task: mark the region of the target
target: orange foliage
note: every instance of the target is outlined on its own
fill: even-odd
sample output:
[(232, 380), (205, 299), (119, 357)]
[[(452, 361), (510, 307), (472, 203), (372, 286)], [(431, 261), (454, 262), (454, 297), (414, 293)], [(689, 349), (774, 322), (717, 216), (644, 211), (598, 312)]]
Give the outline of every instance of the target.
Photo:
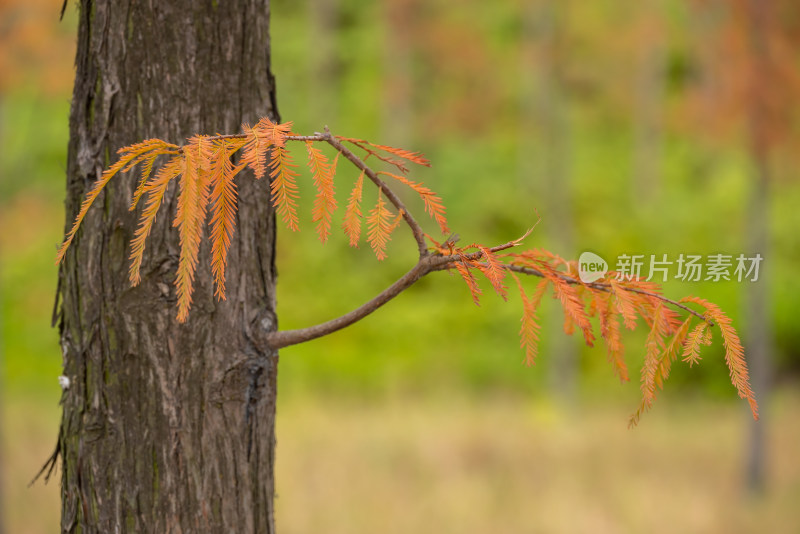
[(295, 180), (298, 174), (294, 171), (295, 165), (287, 148), (283, 146), (276, 145), (272, 148), (270, 161), (271, 195), (277, 211), (282, 217), (283, 221), (289, 229), (296, 231), (300, 228), (297, 213), (297, 206), (298, 190)]
[(741, 398), (745, 399), (749, 402), (754, 418), (758, 418), (757, 404), (749, 384), (749, 375), (747, 366), (744, 356), (744, 351), (737, 333), (733, 327), (731, 319), (716, 305), (700, 298), (691, 296), (683, 298), (680, 302), (692, 302), (703, 307), (710, 318), (716, 323), (720, 330), (726, 352), (725, 359), (730, 372), (731, 380)]
[(227, 259), (227, 254), (235, 226), (236, 205), (238, 201), (236, 184), (233, 177), (244, 168), (244, 164), (234, 166), (231, 160), (232, 150), (225, 139), (219, 142), (213, 155), (213, 162), (211, 170), (211, 182), (213, 186), (210, 197), (212, 207), (210, 223), (211, 227), (210, 236), (212, 255), (211, 266), (216, 288), (215, 295), (220, 300), (225, 300), (225, 274)]
[[(508, 299), (506, 277), (510, 273), (518, 287), (523, 309), (519, 342), (525, 353), (525, 363), (532, 366), (537, 356), (539, 326), (536, 311), (549, 286), (564, 310), (566, 333), (579, 327), (588, 346), (596, 341), (591, 318), (596, 317), (615, 374), (623, 381), (629, 380), (620, 331), (619, 316), (627, 328), (634, 329), (639, 315), (650, 328), (641, 375), (642, 402), (631, 418), (632, 425), (650, 408), (680, 352), (690, 365), (699, 361), (699, 345), (710, 343), (710, 327), (715, 323), (721, 331), (732, 382), (742, 398), (748, 400), (757, 419), (757, 406), (750, 386), (743, 348), (729, 318), (715, 305), (697, 297), (687, 297), (678, 303), (663, 296), (659, 285), (641, 280), (615, 280), (615, 272), (587, 285), (578, 278), (576, 264), (540, 248), (510, 254), (502, 251), (520, 246), (531, 230), (520, 238), (492, 248), (479, 243), (457, 248), (455, 235), (441, 244), (427, 236), (381, 176), (389, 176), (414, 190), (442, 232), (449, 231), (441, 198), (427, 187), (404, 176), (372, 169), (340, 143), (347, 142), (406, 173), (405, 161), (427, 166), (429, 162), (421, 154), (351, 138), (333, 137), (330, 133), (299, 137), (291, 132), (291, 123), (277, 124), (265, 118), (253, 127), (244, 124), (242, 134), (191, 137), (182, 148), (154, 138), (119, 150), (120, 157), (90, 189), (56, 258), (62, 261), (92, 203), (113, 176), (141, 167), (141, 177), (132, 199), (131, 210), (145, 196), (145, 205), (131, 244), (130, 278), (133, 285), (139, 284), (145, 244), (170, 182), (177, 178), (180, 184), (174, 221), (180, 235), (180, 257), (175, 280), (180, 323), (188, 318), (200, 245), (210, 211), (211, 268), (218, 299), (224, 299), (227, 254), (235, 226), (238, 197), (234, 178), (248, 166), (259, 179), (269, 168), (271, 201), (289, 229), (298, 230), (296, 170), (286, 141), (305, 141), (311, 178), (317, 191), (311, 214), (321, 241), (327, 241), (336, 207), (334, 179), (340, 154), (361, 170), (349, 197), (342, 226), (351, 246), (357, 245), (361, 234), (361, 203), (365, 175), (379, 188), (376, 204), (366, 217), (367, 240), (379, 260), (384, 260), (391, 235), (404, 219), (420, 246), (420, 262), (403, 280), (404, 288), (431, 271), (455, 268), (464, 280), (476, 305), (482, 293), (475, 274), (482, 274), (501, 298)], [(313, 143), (326, 141), (338, 151), (332, 163)], [(519, 274), (541, 277), (532, 293), (527, 293)], [(690, 333), (692, 315), (684, 319), (673, 308), (682, 308), (701, 320)], [(169, 156), (165, 164), (151, 177), (157, 156)], [(706, 315), (693, 311), (680, 302), (694, 303), (704, 308)], [(237, 152), (242, 153), (238, 165), (231, 160)]]
[(189, 139), (189, 143), (184, 149), (185, 166), (180, 179), (180, 192), (178, 198), (177, 211), (173, 226), (178, 228), (180, 237), (180, 254), (176, 280), (179, 310), (178, 321), (185, 322), (192, 300), (194, 276), (206, 217), (206, 210), (209, 200), (209, 163), (211, 155), (209, 144), (203, 136), (196, 136)]
[[(430, 161), (419, 153), (384, 145), (375, 144), (365, 140), (347, 137), (337, 136), (339, 140), (350, 143), (366, 152), (368, 156), (373, 156), (384, 162), (394, 166), (403, 173), (407, 173), (409, 169), (405, 164), (404, 160), (423, 166), (430, 167)], [(390, 153), (402, 159), (399, 160), (381, 153), (381, 151)]]
[(520, 331), (520, 346), (525, 349), (525, 363), (530, 366), (534, 364), (538, 351), (538, 338), (539, 326), (537, 320), (536, 311), (546, 290), (549, 280), (544, 277), (538, 284), (532, 295), (528, 297), (518, 276), (514, 275), (514, 278), (518, 286), (523, 304), (523, 308), (524, 312), (521, 321), (522, 325)]
[[(131, 245), (129, 279), (134, 286), (140, 282), (140, 268), (142, 263), (146, 240), (150, 232), (170, 181), (183, 173), (185, 168), (185, 162), (183, 158), (175, 156), (160, 169), (156, 176), (145, 185), (143, 191), (148, 195), (139, 226), (135, 232)], [(71, 238), (62, 245), (62, 251), (60, 255), (64, 254)], [(81, 220), (76, 220), (75, 231)]]
[(362, 196), (364, 172), (362, 170), (351, 192), (346, 209), (342, 226), (349, 240), (350, 246), (357, 246), (360, 238), (361, 230), (361, 223), (362, 215), (360, 207)]
[(614, 307), (612, 297), (607, 293), (596, 291), (593, 303), (597, 303), (598, 308), (597, 313), (600, 324), (601, 336), (606, 342), (609, 360), (612, 364), (615, 372), (621, 381), (625, 382), (629, 381), (627, 366), (624, 359), (624, 347), (621, 340), (621, 334), (619, 326), (618, 315)]
[(317, 189), (317, 193), (312, 210), (312, 220), (317, 223), (317, 228), (320, 241), (326, 243), (330, 230), (332, 213), (336, 210), (335, 191), (333, 177), (338, 159), (338, 153), (333, 163), (329, 163), (327, 157), (309, 141), (306, 142), (309, 158), (308, 163), (311, 170), (314, 183)]
[(711, 341), (710, 337), (707, 336), (709, 324), (705, 322), (696, 325), (695, 329), (688, 335), (684, 349), (683, 356), (683, 361), (687, 362), (691, 365), (699, 363), (700, 359), (699, 353), (701, 345), (710, 345)]
[(421, 198), (425, 206), (425, 210), (438, 224), (442, 233), (446, 234), (450, 232), (445, 215), (446, 210), (440, 197), (427, 187), (422, 184), (412, 181), (402, 176), (387, 172), (380, 172), (379, 174), (387, 175), (405, 184), (415, 191)]
[(385, 249), (390, 239), (391, 232), (395, 225), (391, 224), (389, 220), (392, 214), (386, 205), (381, 194), (379, 193), (376, 205), (367, 218), (367, 236), (370, 244), (375, 253), (378, 260), (382, 260), (386, 258)]
[(476, 305), (480, 305), (480, 296), (482, 292), (474, 275), (469, 268), (469, 261), (462, 254), (460, 261), (453, 263), (458, 272), (469, 288), (473, 301)]

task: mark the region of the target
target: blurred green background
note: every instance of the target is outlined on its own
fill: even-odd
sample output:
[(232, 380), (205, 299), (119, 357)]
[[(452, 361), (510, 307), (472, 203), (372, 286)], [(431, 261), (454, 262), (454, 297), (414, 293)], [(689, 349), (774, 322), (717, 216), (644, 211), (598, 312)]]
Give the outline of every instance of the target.
[[(425, 152), (434, 166), (412, 172), (445, 199), (450, 225), (466, 242), (501, 243), (520, 235), (542, 217), (526, 245), (547, 248), (572, 259), (588, 249), (614, 264), (618, 255), (753, 254), (747, 235), (757, 223), (750, 208), (757, 178), (752, 139), (755, 123), (768, 155), (770, 177), (764, 221), (769, 233), (759, 280), (767, 293), (772, 389), (760, 397), (766, 432), (765, 485), (760, 494), (747, 491), (745, 469), (750, 427), (745, 407), (730, 384), (719, 341), (706, 350), (700, 367), (676, 366), (662, 396), (635, 432), (626, 430), (627, 415), (636, 407), (644, 332), (627, 333), (627, 359), (634, 382), (619, 386), (601, 346), (591, 350), (561, 333), (561, 312), (553, 301), (543, 303), (542, 353), (535, 367), (524, 367), (517, 334), (522, 305), (513, 294), (506, 304), (486, 287), (480, 308), (474, 305), (460, 278), (443, 273), (428, 277), (361, 323), (323, 339), (282, 350), (279, 376), (278, 525), (285, 532), (483, 532), (796, 532), (800, 525), (800, 470), (797, 378), (800, 370), (800, 332), (796, 316), (800, 284), (794, 268), (800, 263), (797, 104), (800, 93), (800, 10), (789, 0), (774, 1), (767, 28), (768, 70), (754, 71), (752, 31), (745, 2), (675, 0), (568, 2), (553, 0), (486, 2), (322, 0), (272, 0), (272, 49), (280, 112), (301, 134), (323, 129)], [(61, 357), (56, 330), (50, 327), (57, 272), (52, 260), (64, 230), (64, 177), (77, 16), (72, 4), (59, 24), (57, 6), (44, 0), (1, 0), (0, 7), (0, 352), (2, 363), (0, 438), (0, 529), (15, 533), (55, 532), (59, 513), (58, 480), (25, 487), (56, 444)], [(340, 234), (320, 246), (309, 215), (314, 186), (300, 180), (303, 210), (300, 233), (280, 232), (278, 242), (280, 327), (296, 328), (328, 319), (358, 306), (407, 270), (415, 262), (413, 240), (401, 230), (393, 236), (387, 261), (378, 263), (367, 245), (351, 250)], [(669, 296), (699, 295), (720, 305), (747, 333), (746, 282), (669, 282), (664, 287)], [(341, 165), (336, 195), (342, 207), (357, 174)]]

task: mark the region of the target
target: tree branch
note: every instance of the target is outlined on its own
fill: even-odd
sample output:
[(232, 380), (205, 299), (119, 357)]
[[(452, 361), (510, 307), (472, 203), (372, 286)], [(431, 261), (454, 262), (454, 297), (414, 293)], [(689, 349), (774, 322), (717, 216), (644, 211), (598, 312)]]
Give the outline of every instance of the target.
[[(332, 320), (309, 327), (293, 330), (274, 332), (268, 336), (268, 342), (273, 348), (277, 349), (318, 338), (348, 326), (372, 313), (430, 272), (449, 269), (454, 262), (477, 260), (483, 255), (482, 251), (448, 255), (441, 252), (431, 254), (428, 250), (424, 232), (419, 224), (400, 199), (384, 181), (362, 159), (357, 156), (329, 131), (326, 126), (325, 132), (312, 135), (288, 135), (283, 139), (294, 141), (310, 141), (327, 142), (354, 165), (365, 173), (401, 214), (411, 230), (418, 247), (419, 261), (412, 269), (385, 290), (355, 310)], [(638, 288), (620, 286), (622, 290), (646, 295), (683, 310), (714, 326), (715, 322), (683, 304), (659, 294)], [(611, 284), (596, 282), (586, 284), (566, 274), (557, 272), (556, 275), (567, 283), (575, 285), (584, 285), (591, 288), (611, 293), (613, 289)], [(545, 277), (538, 269), (511, 264), (504, 267), (508, 270), (532, 276)], [(487, 249), (494, 253), (519, 245), (523, 238)], [(246, 134), (211, 135), (207, 140), (245, 138)]]
[[(672, 306), (680, 308), (706, 322), (711, 326), (715, 326), (715, 322), (709, 319), (704, 315), (699, 313), (683, 304), (659, 294), (638, 288), (620, 286), (620, 289), (627, 291), (646, 295), (657, 299)], [(543, 273), (536, 269), (515, 265), (506, 265), (507, 269), (524, 274), (541, 277), (545, 277)], [(611, 284), (596, 282), (582, 285), (610, 293), (613, 291)], [(582, 282), (558, 272), (557, 274), (561, 279), (570, 284), (581, 285)]]
[(391, 300), (418, 280), (433, 270), (433, 260), (436, 256), (426, 255), (408, 272), (381, 293), (361, 306), (346, 314), (332, 320), (305, 328), (273, 332), (267, 336), (267, 341), (272, 348), (277, 349), (315, 339), (337, 331), (362, 319), (375, 311)]
[[(312, 340), (329, 334), (346, 327), (366, 317), (394, 298), (421, 278), (431, 272), (446, 269), (452, 262), (479, 259), (484, 253), (480, 251), (461, 255), (452, 255), (430, 254), (426, 249), (426, 254), (420, 258), (416, 265), (403, 276), (382, 292), (375, 297), (349, 313), (323, 323), (299, 329), (274, 332), (267, 336), (267, 341), (272, 348), (277, 350), (284, 347)], [(491, 252), (497, 252), (519, 245), (518, 241), (513, 241), (488, 249)]]

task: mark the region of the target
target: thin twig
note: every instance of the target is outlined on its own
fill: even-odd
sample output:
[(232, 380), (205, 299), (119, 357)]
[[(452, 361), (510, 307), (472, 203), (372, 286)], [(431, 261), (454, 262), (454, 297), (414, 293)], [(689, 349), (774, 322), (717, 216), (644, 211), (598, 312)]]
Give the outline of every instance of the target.
[[(246, 139), (249, 135), (245, 133), (240, 133), (236, 134), (224, 134), (204, 137), (204, 140), (211, 142), (219, 140), (238, 139)], [(324, 136), (320, 134), (303, 136), (299, 135), (289, 135), (284, 137), (284, 140), (297, 141), (325, 141)], [(178, 147), (176, 153), (183, 153), (185, 145)]]
[(321, 138), (332, 146), (359, 169), (363, 171), (388, 199), (402, 214), (403, 218), (411, 230), (418, 247), (420, 258), (429, 255), (422, 228), (400, 199), (378, 175), (361, 159), (345, 146), (328, 131), (323, 134), (318, 134)]
[(646, 295), (653, 297), (673, 306), (680, 308), (694, 315), (709, 324), (710, 327), (716, 326), (716, 323), (712, 320), (681, 303), (668, 298), (662, 295), (645, 290), (629, 287), (619, 286), (624, 290)]
[(285, 140), (298, 141), (325, 141), (324, 134), (316, 134), (314, 135), (308, 135), (304, 136), (300, 135), (289, 135), (284, 137)]
[[(712, 327), (716, 324), (704, 315), (699, 313), (683, 304), (659, 294), (638, 288), (619, 286), (620, 289), (627, 291), (646, 295), (657, 299), (668, 304), (682, 309), (706, 322)], [(581, 281), (561, 273), (557, 272), (555, 274), (567, 283), (577, 285), (585, 285), (592, 288), (611, 293), (613, 290), (612, 285), (607, 283), (595, 282), (583, 284)], [(537, 269), (515, 265), (506, 265), (505, 267), (510, 270), (521, 273), (540, 277), (544, 277), (543, 273)]]
[[(315, 135), (309, 135), (305, 136), (297, 135), (289, 135), (284, 137), (284, 140), (297, 141), (325, 141), (323, 134), (317, 134)], [(211, 141), (233, 139), (246, 139), (249, 134), (243, 133), (236, 134), (229, 134), (208, 136), (203, 139), (206, 141)], [(185, 145), (178, 147), (178, 153), (182, 153)]]
[[(480, 250), (474, 252), (448, 255), (441, 254), (434, 257), (435, 270), (447, 269), (447, 264), (457, 261), (469, 260), (477, 260), (485, 254)], [(498, 252), (512, 248), (520, 244), (518, 240), (514, 240), (494, 247), (487, 248), (488, 251), (492, 253)], [(461, 250), (477, 247), (477, 245), (471, 245)]]

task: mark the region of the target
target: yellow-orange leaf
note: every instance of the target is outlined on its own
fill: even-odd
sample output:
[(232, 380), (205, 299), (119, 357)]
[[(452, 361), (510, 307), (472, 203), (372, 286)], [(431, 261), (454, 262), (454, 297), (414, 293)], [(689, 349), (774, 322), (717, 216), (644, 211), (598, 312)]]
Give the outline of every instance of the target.
[(290, 154), (284, 146), (274, 145), (272, 149), (270, 162), (271, 194), (273, 204), (289, 229), (293, 231), (298, 230), (297, 204), (298, 190), (295, 181), (297, 174)]
[(385, 174), (403, 183), (412, 189), (419, 195), (423, 202), (425, 207), (425, 211), (437, 222), (443, 234), (447, 234), (450, 232), (445, 215), (446, 210), (442, 202), (442, 199), (430, 189), (422, 184), (408, 179), (403, 176), (381, 171), (379, 174)]
[(56, 264), (61, 262), (81, 223), (92, 204), (102, 190), (108, 182), (122, 167), (121, 160), (113, 165), (103, 173), (100, 179), (95, 182), (83, 202), (74, 223), (72, 227), (58, 251), (56, 258)]
[(314, 146), (312, 141), (307, 141), (306, 145), (309, 157), (308, 164), (312, 173), (312, 178), (317, 191), (312, 210), (312, 221), (317, 223), (317, 231), (321, 242), (326, 242), (330, 231), (332, 213), (336, 208), (334, 182), (333, 178), (339, 153), (336, 154), (336, 158), (332, 165), (322, 152)]
[(682, 326), (683, 320), (680, 314), (674, 310), (665, 306), (663, 309), (663, 316), (665, 323), (666, 332), (671, 335), (679, 330)]
[(429, 160), (421, 153), (393, 147), (385, 145), (370, 143), (374, 147), (416, 164), (428, 167), (431, 165)]
[(361, 221), (362, 217), (361, 206), (364, 172), (362, 171), (357, 179), (355, 184), (350, 194), (343, 221), (343, 228), (349, 240), (349, 246), (357, 246), (361, 235)]
[(291, 134), (292, 121), (285, 122), (280, 124), (272, 122), (269, 118), (265, 117), (260, 120), (259, 125), (263, 128), (268, 131), (273, 143), (278, 146), (285, 146), (285, 137)]
[(610, 282), (615, 298), (617, 308), (623, 318), (625, 327), (632, 330), (636, 328), (636, 300), (633, 294), (625, 289), (625, 287), (611, 277)]
[[(668, 345), (664, 342), (666, 330), (670, 327), (668, 318), (663, 315), (663, 311), (667, 309), (660, 301), (655, 307), (651, 331), (647, 339), (647, 352), (642, 372), (642, 388), (643, 396), (639, 407), (630, 419), (629, 426), (635, 426), (638, 422), (642, 413), (649, 410), (656, 397), (657, 389), (663, 389), (664, 381), (668, 378), (672, 364), (675, 360), (687, 337), (691, 316), (682, 322), (680, 326), (676, 328), (675, 333)], [(663, 351), (659, 354), (659, 346), (663, 346)]]
[(212, 273), (215, 283), (215, 296), (221, 300), (225, 300), (225, 287), (227, 256), (236, 222), (237, 199), (237, 190), (234, 177), (244, 168), (245, 164), (234, 166), (231, 160), (231, 156), (236, 147), (231, 150), (227, 141), (223, 139), (216, 147), (211, 168), (211, 181), (212, 187), (209, 200), (211, 205), (210, 238), (212, 255), (211, 262)]
[(140, 181), (134, 193), (129, 210), (133, 211), (136, 207), (141, 197), (144, 192), (144, 188), (151, 174), (156, 158), (163, 152), (157, 151), (148, 154), (141, 159), (141, 168)]
[(597, 314), (599, 318), (601, 334), (606, 343), (609, 361), (611, 362), (615, 373), (623, 382), (629, 381), (627, 366), (624, 359), (624, 348), (621, 339), (620, 325), (618, 319), (618, 313), (613, 304), (613, 298), (605, 292), (595, 291), (595, 302), (597, 302)]
[(375, 253), (378, 260), (382, 260), (386, 258), (385, 250), (389, 240), (392, 229), (392, 225), (389, 220), (392, 214), (384, 202), (381, 194), (379, 193), (376, 205), (367, 218), (367, 236), (370, 244)]
[(659, 302), (654, 311), (652, 318), (652, 326), (646, 340), (646, 352), (641, 374), (641, 382), (642, 400), (640, 406), (631, 417), (629, 422), (629, 426), (635, 426), (638, 422), (642, 413), (650, 409), (655, 398), (656, 378), (656, 374), (658, 367), (660, 350), (663, 345), (664, 331), (664, 321), (661, 315), (663, 305)]
[(408, 172), (408, 168), (403, 161), (382, 154), (380, 151), (386, 152), (408, 161), (425, 166), (430, 166), (430, 162), (420, 153), (397, 148), (385, 145), (380, 145), (361, 139), (337, 136), (339, 140), (351, 143), (367, 153), (367, 157), (373, 156), (381, 160), (394, 166), (399, 170), (404, 173)]
[(471, 271), (469, 262), (462, 256), (462, 260), (453, 264), (467, 285), (469, 289), (474, 302), (476, 305), (480, 305), (480, 298), (481, 290), (474, 275)]
[(394, 218), (389, 227), (389, 228), (388, 232), (390, 236), (399, 225), (403, 218), (404, 212), (403, 210), (400, 210), (396, 216)]
[(117, 162), (109, 167), (93, 185), (83, 202), (71, 229), (67, 234), (64, 241), (58, 251), (56, 258), (56, 264), (61, 262), (87, 212), (100, 193), (107, 184), (116, 174), (130, 169), (144, 159), (147, 160), (152, 152), (159, 154), (174, 154), (178, 147), (158, 139), (150, 139), (133, 145), (121, 148), (117, 151), (122, 156)]
[(748, 401), (754, 419), (758, 420), (758, 409), (754, 394), (750, 386), (748, 369), (744, 356), (744, 351), (737, 333), (733, 327), (731, 319), (716, 305), (703, 299), (691, 296), (683, 298), (680, 302), (692, 302), (705, 308), (708, 316), (719, 326), (725, 349), (725, 360), (730, 372), (731, 381), (736, 388), (740, 397)]
[(708, 331), (709, 325), (707, 322), (703, 321), (697, 325), (687, 337), (683, 353), (683, 361), (688, 362), (691, 366), (696, 363), (699, 363), (700, 359), (699, 353), (701, 345), (706, 344), (707, 346), (705, 333)]
[(650, 407), (655, 397), (655, 376), (658, 365), (660, 351), (663, 344), (663, 339), (665, 334), (664, 327), (664, 322), (661, 316), (663, 306), (660, 301), (653, 313), (652, 327), (646, 339), (646, 353), (644, 363), (642, 370), (642, 389), (644, 404), (646, 408)]
[[(257, 123), (255, 127), (251, 127), (246, 123), (241, 126), (245, 137), (240, 163), (250, 166), (258, 180), (266, 174), (266, 157), (271, 146), (285, 147), (285, 137), (291, 133), (292, 122), (280, 124), (272, 122), (268, 117), (264, 117)], [(273, 151), (273, 160), (275, 156)]]
[(260, 121), (255, 127), (251, 127), (246, 123), (242, 125), (242, 129), (246, 137), (246, 142), (243, 147), (240, 163), (249, 166), (253, 171), (256, 178), (260, 180), (266, 173), (266, 159), (269, 148), (273, 142), (271, 131), (265, 129)]
[(180, 193), (178, 197), (177, 212), (173, 224), (179, 230), (180, 252), (175, 284), (178, 300), (178, 322), (185, 322), (192, 302), (193, 283), (209, 198), (208, 145), (201, 137), (193, 137), (184, 149), (185, 169), (180, 180)]
[(507, 289), (504, 283), (506, 271), (504, 266), (494, 253), (487, 248), (482, 246), (478, 246), (486, 263), (478, 263), (477, 266), (487, 278), (497, 293), (505, 300), (507, 300)]
[(143, 190), (147, 197), (138, 228), (135, 232), (131, 245), (129, 277), (133, 286), (137, 285), (141, 279), (140, 270), (146, 241), (171, 180), (183, 174), (185, 169), (185, 158), (181, 155), (176, 155), (165, 164), (148, 183)]
[(691, 316), (682, 322), (675, 332), (670, 342), (666, 346), (660, 358), (658, 367), (655, 376), (656, 387), (663, 389), (663, 383), (668, 379), (672, 364), (676, 359), (678, 354), (683, 347), (685, 341), (688, 334), (688, 331), (691, 320)]
[(594, 336), (592, 332), (592, 327), (584, 308), (584, 304), (578, 295), (574, 287), (561, 277), (557, 271), (547, 269), (543, 269), (545, 275), (553, 284), (554, 290), (562, 305), (564, 312), (583, 332), (585, 342), (589, 347), (593, 346), (594, 340)]
[(527, 296), (518, 277), (512, 273), (512, 275), (517, 283), (523, 304), (523, 316), (521, 320), (520, 337), (520, 346), (526, 351), (525, 362), (528, 366), (534, 365), (538, 350), (539, 337), (538, 336), (539, 328), (536, 311), (543, 296), (549, 282), (546, 278), (541, 279), (533, 293), (530, 297)]

